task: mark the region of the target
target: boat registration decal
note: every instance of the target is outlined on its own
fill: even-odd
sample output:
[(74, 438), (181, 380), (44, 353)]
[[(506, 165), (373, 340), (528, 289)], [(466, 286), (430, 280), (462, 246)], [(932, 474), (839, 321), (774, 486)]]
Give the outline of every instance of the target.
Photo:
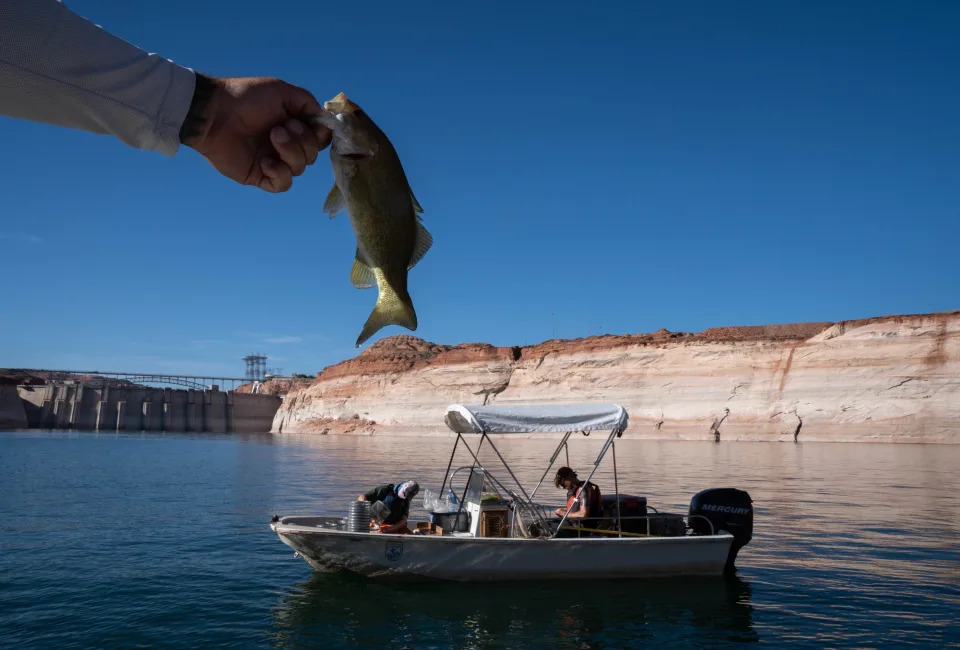
[(390, 541), (385, 544), (385, 557), (390, 561), (397, 561), (401, 559), (403, 552), (403, 546), (402, 542), (398, 542)]

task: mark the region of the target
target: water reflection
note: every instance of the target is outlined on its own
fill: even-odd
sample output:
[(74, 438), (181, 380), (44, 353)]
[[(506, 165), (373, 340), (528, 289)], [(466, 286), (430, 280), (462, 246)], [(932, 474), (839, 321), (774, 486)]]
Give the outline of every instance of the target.
[[(753, 541), (738, 556), (739, 581), (708, 580), (486, 585), (377, 583), (344, 575), (315, 575), (265, 526), (271, 514), (344, 514), (357, 493), (381, 481), (413, 476), (436, 489), (449, 457), (452, 439), (190, 434), (47, 434), (33, 432), (0, 434), (0, 514), (8, 524), (0, 539), (0, 604), (0, 645), (97, 647), (308, 646), (375, 644), (385, 647), (539, 647), (722, 646), (757, 641), (794, 647), (960, 647), (957, 603), (960, 599), (960, 445), (713, 443), (625, 440), (617, 446), (620, 491), (645, 495), (656, 507), (683, 513), (694, 493), (707, 487), (734, 486), (750, 491), (758, 508)], [(537, 482), (556, 441), (509, 439), (496, 443), (526, 485)], [(597, 453), (596, 440), (581, 438), (571, 447), (570, 466), (588, 467)], [(608, 494), (615, 484), (607, 466), (594, 478)]]
[[(631, 440), (618, 444), (619, 489), (647, 496), (660, 509), (684, 513), (694, 492), (709, 487), (735, 486), (750, 492), (756, 508), (754, 539), (738, 556), (740, 575), (749, 579), (754, 597), (726, 598), (708, 585), (694, 589), (647, 582), (627, 586), (591, 585), (581, 598), (578, 586), (426, 587), (354, 584), (344, 577), (319, 576), (300, 585), (277, 609), (273, 620), (277, 633), (294, 645), (328, 636), (343, 645), (361, 640), (400, 646), (483, 647), (506, 635), (512, 645), (623, 646), (637, 640), (656, 640), (657, 644), (713, 645), (725, 639), (766, 639), (819, 646), (881, 637), (889, 643), (937, 645), (956, 637), (957, 569), (960, 559), (956, 538), (960, 524), (960, 446), (739, 443), (715, 444)], [(287, 491), (274, 506), (277, 513), (343, 514), (355, 491), (378, 479), (412, 475), (435, 489), (449, 456), (449, 439), (332, 439), (325, 437), (290, 440), (279, 460), (287, 469)], [(526, 485), (537, 483), (555, 441), (511, 439), (496, 443)], [(573, 467), (587, 467), (596, 456), (597, 443), (580, 439), (569, 455)], [(615, 484), (609, 467), (602, 467), (595, 479), (607, 492)], [(383, 458), (396, 459), (396, 471), (384, 477)], [(399, 629), (411, 639), (397, 643), (390, 641)], [(314, 499), (318, 485), (324, 485), (327, 499)], [(355, 614), (356, 600), (368, 603)]]
[(273, 645), (285, 647), (322, 644), (331, 646), (489, 648), (507, 645), (576, 648), (623, 647), (641, 641), (682, 645), (725, 645), (760, 640), (752, 625), (751, 584), (736, 577), (659, 580), (547, 582), (507, 584), (395, 583), (372, 581), (348, 574), (313, 573), (308, 580), (297, 585), (273, 610)]

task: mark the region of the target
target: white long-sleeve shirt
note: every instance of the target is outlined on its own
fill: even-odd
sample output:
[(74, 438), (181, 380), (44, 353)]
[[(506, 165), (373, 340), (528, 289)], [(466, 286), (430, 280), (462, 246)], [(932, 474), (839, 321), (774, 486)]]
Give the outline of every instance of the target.
[(192, 71), (157, 55), (148, 53), (128, 43), (72, 12), (58, 0), (0, 0), (0, 114), (19, 118), (112, 135), (133, 147), (156, 151), (172, 157), (179, 147), (179, 131), (189, 109), (195, 86), (195, 76)]

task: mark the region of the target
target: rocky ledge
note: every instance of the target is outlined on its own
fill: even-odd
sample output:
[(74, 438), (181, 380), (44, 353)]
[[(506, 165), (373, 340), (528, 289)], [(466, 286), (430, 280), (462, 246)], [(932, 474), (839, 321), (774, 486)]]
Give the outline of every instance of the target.
[(960, 316), (959, 312), (883, 317), (843, 322), (712, 328), (696, 334), (660, 330), (654, 333), (551, 341), (528, 347), (496, 347), (478, 342), (447, 347), (404, 334), (381, 340), (356, 357), (323, 370), (310, 386), (289, 392), (274, 420), (273, 432), (415, 435), (446, 434), (443, 417), (446, 406), (453, 402), (511, 404), (538, 403), (617, 402), (631, 413), (626, 437), (668, 439), (800, 441), (804, 440), (960, 443)]

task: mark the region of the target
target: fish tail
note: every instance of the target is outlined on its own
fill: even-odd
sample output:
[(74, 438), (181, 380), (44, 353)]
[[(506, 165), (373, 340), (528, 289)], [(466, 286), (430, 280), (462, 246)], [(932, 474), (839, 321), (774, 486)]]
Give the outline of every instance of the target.
[(417, 330), (417, 316), (410, 296), (405, 287), (396, 289), (385, 277), (380, 269), (374, 269), (379, 290), (377, 302), (356, 342), (358, 348), (374, 334), (382, 328), (388, 325), (398, 325), (413, 331)]

